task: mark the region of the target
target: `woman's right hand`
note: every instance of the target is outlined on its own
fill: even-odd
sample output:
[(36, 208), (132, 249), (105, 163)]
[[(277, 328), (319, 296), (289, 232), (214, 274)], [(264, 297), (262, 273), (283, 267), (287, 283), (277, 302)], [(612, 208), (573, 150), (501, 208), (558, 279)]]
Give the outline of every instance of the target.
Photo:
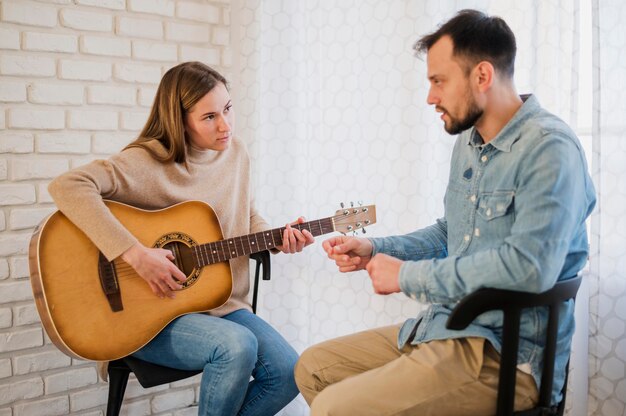
[(169, 250), (160, 248), (148, 248), (138, 242), (123, 253), (120, 257), (128, 264), (147, 282), (154, 293), (161, 298), (168, 297), (173, 299), (175, 295), (174, 291), (182, 289), (181, 284), (187, 279), (186, 275), (172, 262), (174, 255)]
[(370, 240), (362, 238), (343, 236), (339, 236), (325, 240), (321, 245), (331, 260), (334, 260), (340, 272), (348, 272), (365, 269), (371, 258), (373, 246)]

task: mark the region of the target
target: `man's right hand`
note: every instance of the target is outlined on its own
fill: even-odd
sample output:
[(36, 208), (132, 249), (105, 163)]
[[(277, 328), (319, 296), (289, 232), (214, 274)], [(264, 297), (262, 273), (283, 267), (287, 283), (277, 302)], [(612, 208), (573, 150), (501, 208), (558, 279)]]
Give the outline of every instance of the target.
[(323, 242), (322, 246), (330, 259), (334, 260), (340, 272), (349, 272), (364, 269), (370, 260), (373, 249), (372, 243), (368, 239), (362, 238), (343, 236), (329, 238)]
[(122, 254), (121, 258), (127, 263), (147, 282), (154, 293), (161, 298), (165, 297), (174, 298), (174, 291), (181, 289), (181, 285), (187, 278), (185, 274), (177, 268), (173, 262), (174, 256), (169, 250), (158, 248), (149, 248), (144, 246), (138, 242)]

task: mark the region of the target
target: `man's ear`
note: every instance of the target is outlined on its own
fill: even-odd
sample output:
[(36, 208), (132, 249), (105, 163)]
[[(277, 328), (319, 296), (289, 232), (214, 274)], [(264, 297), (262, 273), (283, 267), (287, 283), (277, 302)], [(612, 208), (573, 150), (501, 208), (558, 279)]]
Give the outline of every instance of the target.
[(476, 86), (480, 92), (485, 92), (492, 86), (494, 82), (495, 70), (493, 66), (490, 62), (486, 61), (482, 61), (478, 63), (474, 69), (474, 78), (476, 81)]

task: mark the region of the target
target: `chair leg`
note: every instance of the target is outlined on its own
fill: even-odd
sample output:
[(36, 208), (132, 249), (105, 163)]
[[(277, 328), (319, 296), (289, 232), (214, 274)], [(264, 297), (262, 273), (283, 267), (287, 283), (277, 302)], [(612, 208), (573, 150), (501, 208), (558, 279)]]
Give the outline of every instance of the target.
[(130, 372), (130, 369), (113, 368), (109, 368), (108, 372), (109, 376), (109, 384), (108, 399), (106, 415), (109, 416), (118, 416), (120, 412)]

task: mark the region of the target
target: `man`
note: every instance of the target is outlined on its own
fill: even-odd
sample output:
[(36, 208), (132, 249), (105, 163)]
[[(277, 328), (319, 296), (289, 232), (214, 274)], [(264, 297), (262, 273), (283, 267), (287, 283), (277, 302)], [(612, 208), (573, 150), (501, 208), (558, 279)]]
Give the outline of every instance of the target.
[[(351, 237), (330, 238), (322, 246), (343, 273), (366, 269), (377, 294), (402, 293), (431, 306), (415, 319), (409, 319), (400, 327), (381, 328), (327, 341), (305, 350), (296, 367), (296, 382), (315, 415), (487, 415), (495, 413), (502, 328), (501, 313), (484, 313), (463, 331), (446, 330), (445, 322), (456, 301), (482, 287), (541, 292), (550, 289), (556, 281), (575, 276), (585, 264), (588, 252), (585, 222), (596, 201), (582, 148), (573, 131), (555, 116), (542, 109), (534, 96), (519, 97), (513, 82), (516, 45), (513, 33), (502, 19), (464, 9), (434, 32), (417, 41), (416, 51), (426, 52), (430, 89), (427, 101), (440, 113), (447, 133), (459, 134), (452, 155), (450, 177), (444, 202), (446, 214), (433, 225), (406, 235), (367, 239)], [(543, 338), (547, 317), (544, 309), (534, 309), (523, 312), (517, 376), (515, 410), (532, 408), (538, 400)], [(572, 301), (562, 306), (552, 402), (559, 402), (574, 326)]]

